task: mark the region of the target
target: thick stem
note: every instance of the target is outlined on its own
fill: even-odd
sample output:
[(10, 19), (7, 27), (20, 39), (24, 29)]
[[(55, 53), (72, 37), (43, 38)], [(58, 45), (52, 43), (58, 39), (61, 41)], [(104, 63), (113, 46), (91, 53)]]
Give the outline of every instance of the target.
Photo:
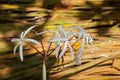
[(42, 75), (43, 79), (43, 80), (47, 80), (46, 75), (47, 77), (46, 67), (46, 63), (44, 59), (43, 62), (43, 67), (42, 65), (43, 71), (42, 73), (43, 77)]

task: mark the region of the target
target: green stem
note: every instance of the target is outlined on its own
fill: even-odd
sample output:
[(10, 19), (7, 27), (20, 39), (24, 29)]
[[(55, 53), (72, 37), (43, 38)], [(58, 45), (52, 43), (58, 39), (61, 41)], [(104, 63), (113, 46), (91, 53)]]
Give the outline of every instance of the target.
[(43, 78), (43, 80), (47, 80), (46, 77), (47, 76), (46, 69), (46, 65), (45, 60), (43, 60), (43, 64), (42, 69), (43, 67), (43, 74), (42, 72)]

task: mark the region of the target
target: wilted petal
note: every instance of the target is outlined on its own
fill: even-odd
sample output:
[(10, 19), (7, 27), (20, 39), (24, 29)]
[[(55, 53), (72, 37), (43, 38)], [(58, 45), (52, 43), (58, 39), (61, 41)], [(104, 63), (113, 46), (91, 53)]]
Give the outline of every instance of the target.
[(22, 42), (19, 47), (19, 53), (21, 61), (23, 61), (23, 49)]
[(26, 30), (23, 35), (23, 39), (27, 33), (36, 26), (32, 26)]
[(28, 41), (39, 45), (41, 43), (37, 41), (38, 40), (30, 39), (25, 39), (25, 41)]
[(63, 50), (60, 52), (59, 58), (61, 58), (64, 54), (66, 50), (67, 47), (67, 43), (65, 41), (64, 46)]

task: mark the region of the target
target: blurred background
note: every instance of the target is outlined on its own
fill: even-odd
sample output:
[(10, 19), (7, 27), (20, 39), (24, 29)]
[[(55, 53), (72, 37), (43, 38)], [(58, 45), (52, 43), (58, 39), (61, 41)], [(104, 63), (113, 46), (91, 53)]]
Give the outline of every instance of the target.
[[(46, 29), (49, 30), (55, 30), (58, 26), (62, 24), (67, 29), (69, 29), (69, 27), (76, 26), (80, 26), (84, 28), (93, 38), (95, 47), (97, 47), (97, 51), (95, 50), (89, 49), (85, 49), (85, 54), (92, 54), (90, 55), (108, 53), (113, 53), (119, 50), (120, 48), (120, 0), (0, 0), (0, 80), (36, 80), (41, 79), (41, 65), (40, 65), (42, 62), (39, 55), (34, 51), (30, 49), (25, 49), (25, 60), (24, 62), (20, 62), (18, 55), (16, 56), (13, 55), (13, 50), (14, 44), (10, 41), (12, 37), (17, 37), (22, 31), (33, 25), (37, 25), (36, 30), (38, 31), (42, 31)], [(82, 80), (96, 80), (96, 75), (98, 79), (99, 80), (116, 80), (120, 79), (120, 71), (119, 57), (114, 59), (114, 64), (113, 62), (112, 64), (113, 60), (107, 60), (107, 61), (96, 66), (80, 72), (74, 75), (70, 75), (69, 77), (65, 77), (61, 80), (65, 79), (66, 80), (77, 80), (75, 79)], [(55, 58), (51, 57), (49, 63), (48, 61), (48, 66), (56, 64), (55, 63)], [(41, 39), (45, 40), (44, 35)], [(58, 80), (56, 75), (54, 79)], [(50, 74), (48, 70), (48, 74), (53, 75), (51, 74)], [(51, 78), (47, 79), (50, 80)], [(93, 71), (96, 70), (96, 72)], [(112, 65), (113, 67), (110, 66)]]

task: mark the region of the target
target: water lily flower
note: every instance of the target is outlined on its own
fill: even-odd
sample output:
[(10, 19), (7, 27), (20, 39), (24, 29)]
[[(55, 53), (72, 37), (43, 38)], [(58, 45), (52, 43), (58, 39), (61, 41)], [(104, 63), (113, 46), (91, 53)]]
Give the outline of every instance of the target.
[[(73, 50), (70, 44), (70, 39), (72, 36), (72, 32), (69, 32), (69, 33), (64, 30), (62, 24), (59, 28), (59, 32), (55, 32), (56, 36), (51, 39), (50, 42), (56, 42), (56, 49), (55, 50), (56, 54), (56, 58), (61, 58), (65, 53), (67, 49), (68, 47), (71, 53), (72, 61), (74, 58)], [(63, 47), (62, 51), (60, 51), (62, 47)]]
[(17, 42), (17, 44), (14, 48), (14, 54), (15, 54), (18, 47), (19, 47), (19, 53), (21, 61), (23, 61), (23, 44), (26, 42), (31, 42), (35, 44), (40, 44), (37, 40), (25, 38), (26, 36), (35, 26), (31, 26), (31, 27), (27, 29), (27, 30), (22, 32), (20, 36), (20, 38), (14, 38), (10, 41), (13, 42)]

